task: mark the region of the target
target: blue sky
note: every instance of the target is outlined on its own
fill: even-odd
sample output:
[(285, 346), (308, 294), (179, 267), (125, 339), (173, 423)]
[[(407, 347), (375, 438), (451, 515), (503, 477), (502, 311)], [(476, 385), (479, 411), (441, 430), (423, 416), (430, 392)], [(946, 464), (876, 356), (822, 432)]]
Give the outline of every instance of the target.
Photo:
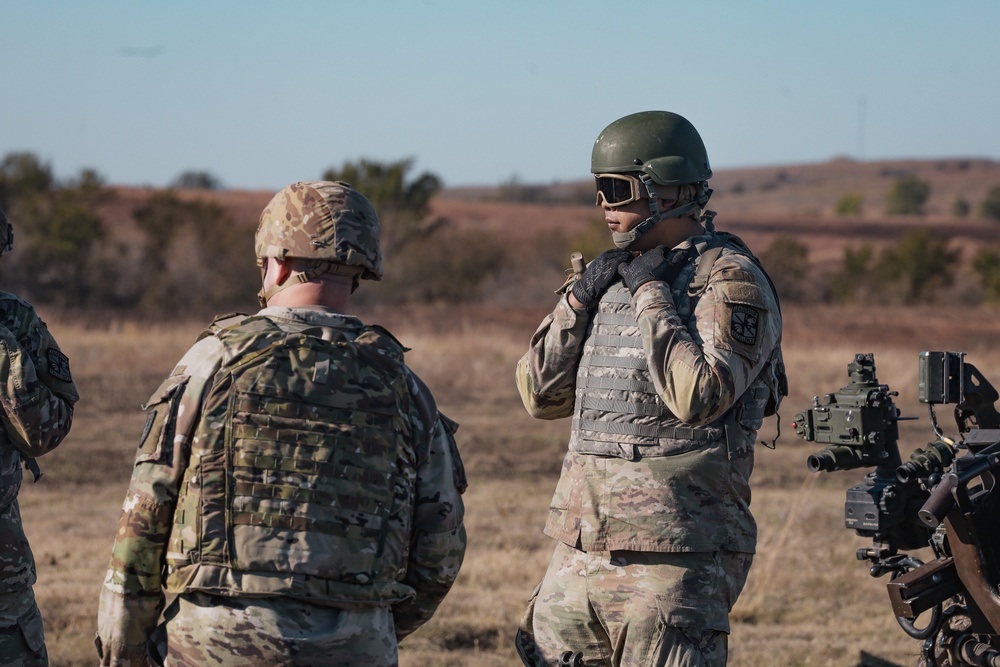
[(292, 181), (319, 177), (324, 169), (362, 158), (382, 160), (415, 159), (415, 172), (432, 171), (450, 185), (493, 185), (513, 179), (536, 184), (587, 178), (592, 141), (610, 121), (637, 110), (668, 109), (688, 117), (703, 134), (714, 168), (817, 162), (841, 156), (866, 159), (1000, 156), (1000, 1), (971, 0), (948, 3), (917, 0), (756, 1), (438, 0), (268, 1), (252, 0), (96, 1), (2, 0), (0, 7), (0, 154), (24, 150), (36, 153), (63, 179), (91, 166), (113, 184), (164, 186), (185, 170), (208, 170), (232, 188), (276, 189)]

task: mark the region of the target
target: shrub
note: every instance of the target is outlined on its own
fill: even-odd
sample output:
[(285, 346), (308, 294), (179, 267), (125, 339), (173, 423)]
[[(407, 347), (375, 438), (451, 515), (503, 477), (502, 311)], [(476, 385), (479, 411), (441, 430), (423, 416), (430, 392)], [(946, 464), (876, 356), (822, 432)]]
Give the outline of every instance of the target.
[(835, 206), (835, 213), (839, 216), (860, 216), (862, 212), (863, 196), (857, 193), (849, 193), (842, 196)]
[[(148, 202), (132, 212), (137, 225), (146, 234), (141, 261), (143, 270), (132, 297), (145, 312), (163, 314), (181, 309), (192, 313), (192, 307), (206, 313), (252, 309), (254, 305), (253, 293), (260, 281), (259, 273), (253, 262), (253, 235), (251, 227), (237, 225), (218, 204), (199, 200), (182, 202), (171, 190), (153, 194)], [(191, 293), (193, 286), (198, 294), (197, 302), (192, 304)]]
[(980, 217), (991, 220), (1000, 221), (1000, 185), (991, 188), (984, 199), (980, 204), (979, 209), (979, 213)]
[(973, 262), (973, 269), (979, 275), (985, 299), (989, 302), (996, 304), (1000, 303), (1000, 253), (995, 247), (979, 248)]
[(866, 243), (857, 249), (850, 247), (845, 248), (843, 262), (840, 271), (834, 274), (831, 279), (831, 298), (838, 303), (848, 303), (861, 295), (859, 293), (863, 287), (870, 285), (871, 269), (869, 265), (873, 256), (873, 249), (870, 243)]
[(0, 208), (7, 209), (13, 208), (18, 198), (47, 192), (53, 188), (55, 180), (50, 166), (31, 153), (25, 152), (13, 152), (6, 155), (0, 165)]
[(175, 178), (170, 187), (180, 189), (207, 190), (217, 190), (222, 189), (222, 184), (219, 178), (207, 171), (185, 171)]
[(412, 240), (406, 252), (396, 253), (385, 261), (385, 276), (381, 282), (367, 283), (356, 293), (362, 303), (370, 299), (386, 303), (420, 302), (425, 303), (439, 302), (458, 303), (480, 298), (484, 282), (499, 272), (507, 262), (506, 247), (496, 235), (475, 230), (463, 230)]
[(425, 302), (444, 301), (459, 302), (478, 297), (486, 279), (497, 273), (507, 260), (504, 244), (492, 235), (477, 230), (455, 231), (447, 219), (431, 216), (431, 199), (441, 190), (442, 182), (435, 174), (425, 172), (411, 180), (407, 175), (413, 164), (413, 160), (405, 159), (390, 163), (362, 160), (357, 163), (346, 163), (339, 169), (327, 169), (322, 179), (346, 181), (369, 199), (378, 212), (381, 225), (381, 240), (386, 275), (383, 281), (358, 293), (360, 301), (373, 298), (392, 303), (416, 300)]
[(896, 180), (891, 187), (886, 199), (886, 213), (892, 215), (922, 215), (924, 206), (930, 194), (930, 187), (928, 183), (912, 175), (906, 175)]
[(965, 218), (970, 214), (971, 207), (968, 201), (962, 197), (957, 197), (953, 203), (951, 209), (953, 216), (960, 218)]
[(778, 236), (759, 258), (774, 283), (780, 299), (784, 302), (799, 302), (807, 300), (812, 291), (809, 279), (808, 248), (793, 237), (787, 236)]
[(882, 290), (882, 295), (891, 301), (898, 297), (904, 304), (911, 305), (921, 301), (932, 300), (940, 289), (952, 285), (956, 266), (961, 254), (961, 250), (949, 248), (949, 239), (934, 233), (929, 229), (918, 229), (907, 232), (895, 247), (884, 249), (874, 270), (874, 278), (880, 285), (896, 287), (895, 293), (890, 289)]

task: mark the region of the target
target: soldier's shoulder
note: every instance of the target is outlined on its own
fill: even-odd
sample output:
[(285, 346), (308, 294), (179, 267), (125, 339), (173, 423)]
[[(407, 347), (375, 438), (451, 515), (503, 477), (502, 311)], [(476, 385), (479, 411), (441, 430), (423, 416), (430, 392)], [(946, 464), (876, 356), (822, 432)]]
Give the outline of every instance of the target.
[(216, 316), (213, 320), (200, 334), (198, 340), (213, 336), (217, 336), (223, 333), (238, 327), (251, 317), (247, 314), (235, 312)]
[(713, 278), (723, 278), (733, 280), (746, 280), (752, 282), (767, 282), (764, 276), (764, 272), (758, 260), (746, 246), (741, 244), (727, 243), (715, 261), (711, 273)]
[(5, 324), (11, 322), (19, 322), (35, 320), (41, 321), (33, 306), (25, 299), (15, 294), (0, 291), (0, 318), (2, 318)]
[(208, 378), (212, 377), (220, 365), (224, 355), (224, 347), (222, 341), (217, 336), (207, 336), (198, 339), (184, 355), (171, 372), (171, 376), (184, 375), (193, 377)]
[(378, 356), (390, 360), (394, 365), (405, 366), (404, 355), (411, 349), (403, 345), (391, 332), (379, 325), (364, 325), (354, 341), (376, 352)]

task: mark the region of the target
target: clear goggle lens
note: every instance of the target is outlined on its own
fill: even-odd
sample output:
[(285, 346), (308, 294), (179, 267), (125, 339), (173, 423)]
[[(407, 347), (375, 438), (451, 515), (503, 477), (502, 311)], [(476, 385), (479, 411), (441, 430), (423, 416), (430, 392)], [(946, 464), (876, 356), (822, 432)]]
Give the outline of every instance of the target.
[(597, 193), (596, 200), (596, 206), (606, 205), (612, 208), (619, 207), (633, 202), (644, 197), (646, 193), (645, 187), (639, 178), (625, 174), (595, 174), (595, 181)]

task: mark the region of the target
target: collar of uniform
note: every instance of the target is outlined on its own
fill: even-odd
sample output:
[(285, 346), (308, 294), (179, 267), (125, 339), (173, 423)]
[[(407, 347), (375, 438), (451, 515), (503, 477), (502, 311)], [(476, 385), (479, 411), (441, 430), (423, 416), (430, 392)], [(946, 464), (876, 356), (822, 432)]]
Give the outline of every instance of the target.
[(692, 247), (699, 247), (700, 244), (701, 248), (710, 243), (715, 234), (709, 232), (689, 237), (674, 247), (672, 250), (685, 249)]
[(294, 307), (274, 306), (262, 308), (257, 314), (259, 316), (280, 318), (293, 321), (322, 326), (343, 327), (359, 327), (364, 325), (358, 317), (341, 313), (319, 305), (306, 307)]

